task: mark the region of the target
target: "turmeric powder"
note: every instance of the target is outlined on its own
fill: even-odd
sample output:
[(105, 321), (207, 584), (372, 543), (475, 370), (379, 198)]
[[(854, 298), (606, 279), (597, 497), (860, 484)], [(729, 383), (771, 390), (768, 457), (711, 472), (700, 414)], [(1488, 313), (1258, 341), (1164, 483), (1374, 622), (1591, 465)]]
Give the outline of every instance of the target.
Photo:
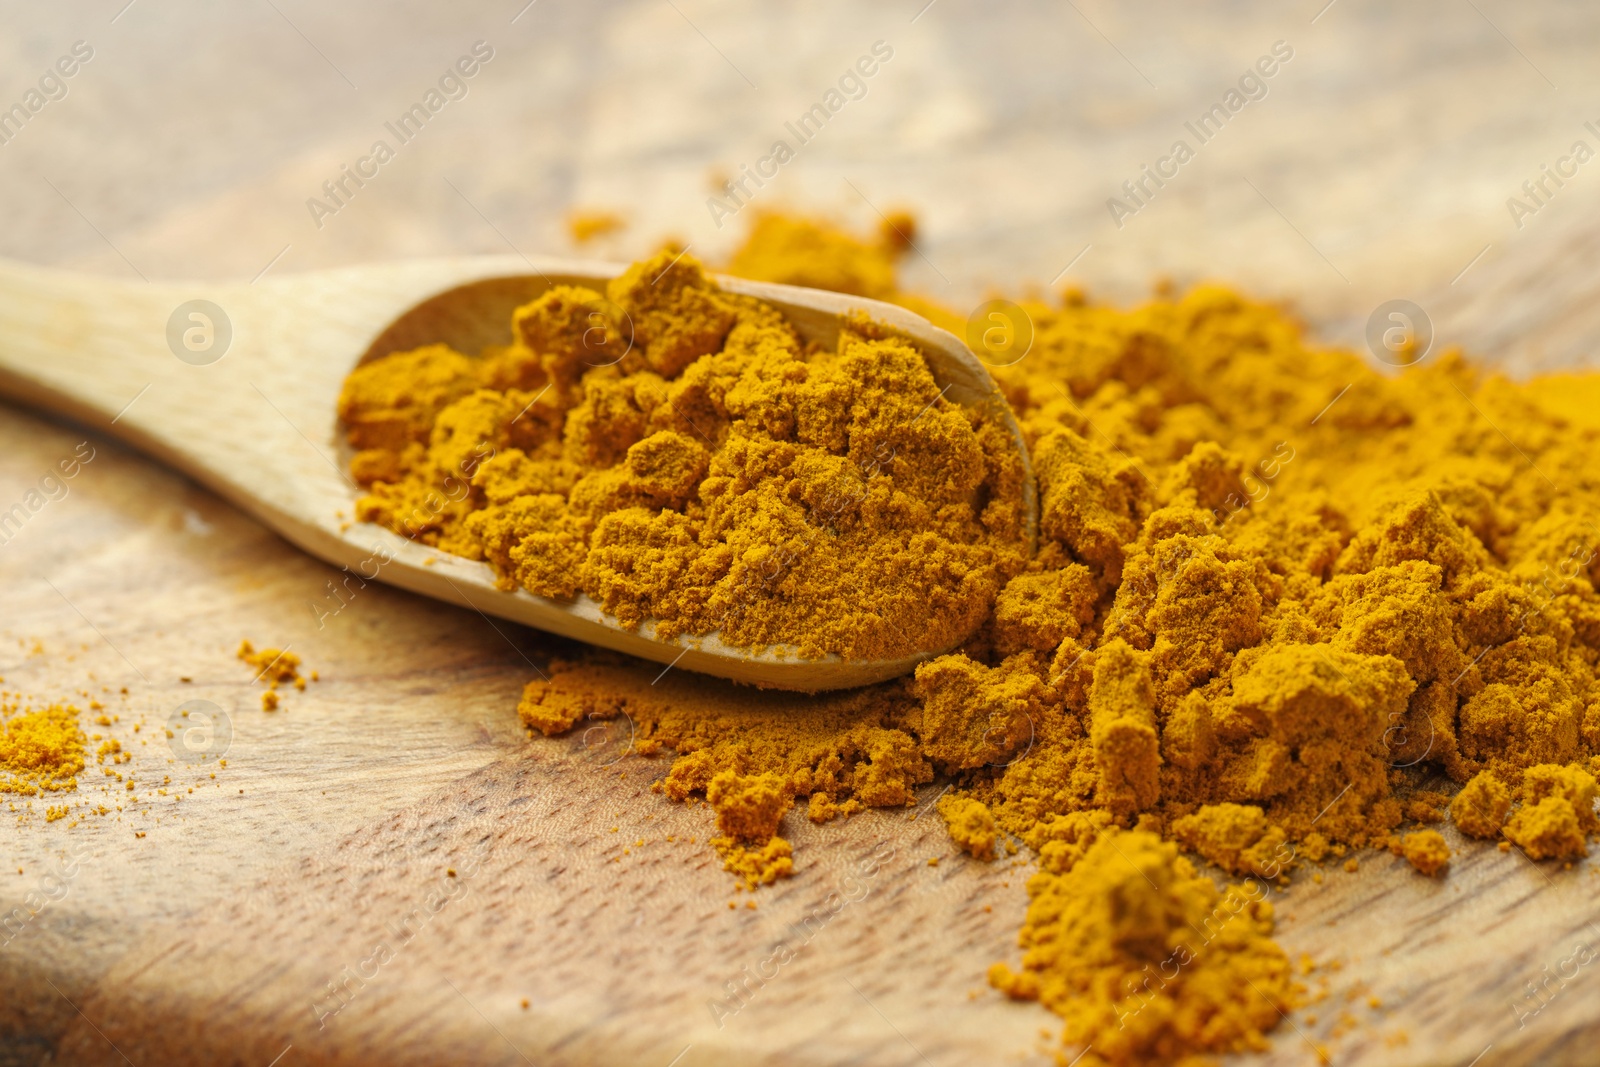
[(1187, 1062), (1194, 1054), (1265, 1049), (1265, 1034), (1296, 1004), (1298, 996), (1288, 958), (1270, 937), (1273, 906), (1245, 887), (1231, 886), (1221, 891), (1178, 853), (1176, 846), (1145, 830), (1091, 830), (1065, 847), (1041, 851), (1041, 870), (1029, 882), (1030, 907), (1023, 933), (1023, 969), (1018, 973), (1001, 963), (991, 968), (990, 982), (1013, 998), (1039, 1000), (1066, 1020), (1065, 1041), (1087, 1049), (1079, 1063), (1092, 1067)]
[(725, 869), (743, 877), (750, 889), (793, 873), (792, 850), (788, 842), (778, 835), (780, 820), (793, 805), (793, 797), (785, 790), (783, 777), (771, 772), (745, 777), (732, 769), (720, 771), (706, 784), (706, 797), (716, 812), (717, 823), (721, 836), (712, 839), (711, 845), (724, 857)]
[(1452, 822), (1463, 834), (1478, 838), (1495, 839), (1499, 837), (1511, 804), (1510, 790), (1490, 772), (1482, 771), (1473, 777), (1457, 794), (1450, 804)]
[(35, 708), (8, 701), (0, 710), (0, 773), (0, 793), (35, 795), (45, 792), (73, 791), (77, 786), (77, 776), (85, 767), (86, 737), (79, 725), (78, 709), (69, 705), (55, 704)]
[(566, 221), (568, 232), (573, 242), (580, 245), (587, 244), (597, 239), (615, 234), (625, 228), (626, 220), (616, 212), (595, 209), (593, 210), (577, 210), (568, 214)]
[(982, 802), (970, 797), (945, 795), (937, 803), (937, 810), (946, 821), (952, 840), (969, 855), (981, 860), (992, 860), (996, 858), (997, 829), (992, 815)]
[(273, 647), (257, 650), (249, 640), (242, 640), (235, 656), (256, 670), (256, 680), (268, 685), (270, 691), (276, 691), (281, 683), (290, 683), (297, 689), (305, 689), (306, 679), (298, 672), (302, 661), (299, 655), (290, 651)]
[(1400, 843), (1400, 853), (1416, 870), (1425, 875), (1435, 876), (1443, 872), (1448, 865), (1450, 857), (1449, 847), (1442, 835), (1436, 830), (1423, 830), (1403, 836)]
[(658, 638), (717, 633), (732, 646), (786, 646), (803, 655), (889, 660), (959, 643), (980, 627), (1002, 583), (1023, 564), (1022, 468), (1001, 425), (946, 400), (919, 350), (863, 321), (844, 329), (834, 351), (807, 344), (775, 307), (719, 289), (691, 256), (662, 253), (631, 267), (600, 292), (558, 285), (514, 312), (511, 345), (468, 356), (438, 344), (388, 356), (355, 370), (344, 383), (339, 410), (357, 454), (351, 470), (368, 489), (358, 516), (493, 567), (502, 586), (560, 599), (586, 594), (629, 629), (651, 623)]
[[(1393, 847), (1425, 873), (1444, 874), (1450, 843), (1434, 829), (1400, 834), (1406, 823), (1437, 823), (1446, 804), (1429, 779), (1456, 783), (1448, 820), (1463, 834), (1520, 848), (1533, 860), (1581, 857), (1596, 829), (1594, 772), (1600, 741), (1600, 485), (1591, 468), (1600, 433), (1600, 374), (1512, 382), (1446, 350), (1391, 375), (1348, 351), (1315, 345), (1284, 309), (1205, 284), (1125, 311), (1069, 291), (1060, 301), (1022, 300), (1034, 337), (1026, 358), (993, 370), (1025, 431), (1040, 496), (1040, 545), (1031, 559), (1007, 558), (1011, 519), (970, 510), (874, 562), (907, 576), (925, 559), (950, 568), (916, 586), (961, 646), (891, 683), (816, 697), (762, 693), (656, 670), (600, 653), (557, 664), (525, 691), (519, 712), (530, 729), (557, 735), (586, 718), (631, 717), (639, 756), (671, 752), (661, 793), (711, 800), (726, 866), (753, 886), (804, 870), (780, 831), (797, 803), (817, 823), (870, 807), (905, 807), (936, 777), (951, 786), (937, 806), (958, 846), (979, 860), (1025, 845), (1038, 857), (1019, 966), (997, 965), (990, 981), (1011, 996), (1039, 1000), (1066, 1020), (1064, 1062), (1134, 1063), (1256, 1047), (1298, 998), (1260, 890), (1302, 864), (1337, 859), (1358, 872), (1357, 849)], [(785, 449), (800, 425), (829, 441), (812, 393), (777, 382), (860, 382), (878, 360), (891, 374), (828, 412), (875, 426), (931, 396), (913, 361), (861, 337), (836, 354), (803, 353), (766, 312), (718, 293), (691, 266), (633, 316), (646, 346), (617, 369), (584, 371), (570, 343), (573, 310), (595, 295), (566, 293), (519, 312), (520, 342), (476, 358), (429, 350), (391, 357), (351, 376), (343, 409), (369, 496), (364, 515), (395, 526), (410, 497), (486, 443), (496, 454), (471, 474), (472, 491), (412, 534), (493, 564), (505, 579), (551, 596), (587, 590), (625, 618), (655, 617), (688, 634), (721, 617), (701, 610), (758, 547), (804, 536), (805, 513), (782, 503), (819, 485), (808, 468), (756, 483), (802, 453), (832, 477), (849, 449)], [(895, 242), (857, 239), (819, 223), (773, 216), (757, 222), (731, 271), (893, 299), (964, 336), (961, 316), (895, 287)], [(886, 591), (829, 553), (829, 566), (785, 571), (782, 606), (734, 620), (737, 642), (808, 641), (811, 649), (877, 655), (894, 645), (890, 626), (863, 633), (856, 610)], [(937, 405), (939, 436), (918, 444), (945, 464), (892, 475), (927, 517), (944, 488), (1004, 483), (971, 422)], [(1179, 848), (1245, 880), (1219, 889)], [(1176, 979), (1147, 982), (1151, 966), (1183, 953)], [(708, 444), (677, 419), (675, 403), (713, 437)], [(720, 504), (740, 476), (745, 507)], [(636, 277), (609, 298), (638, 299)]]

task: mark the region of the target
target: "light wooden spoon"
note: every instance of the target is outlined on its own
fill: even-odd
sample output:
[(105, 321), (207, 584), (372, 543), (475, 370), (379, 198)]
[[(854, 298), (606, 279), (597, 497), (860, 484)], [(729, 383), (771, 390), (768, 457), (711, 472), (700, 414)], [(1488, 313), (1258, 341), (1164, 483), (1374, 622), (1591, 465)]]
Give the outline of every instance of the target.
[[(780, 648), (757, 652), (724, 644), (716, 635), (653, 640), (650, 626), (628, 631), (582, 594), (570, 603), (496, 588), (491, 567), (418, 544), (375, 525), (352, 522), (359, 489), (349, 476), (336, 403), (343, 377), (361, 360), (438, 341), (474, 354), (486, 343), (507, 343), (511, 310), (556, 283), (600, 288), (624, 269), (619, 265), (489, 256), (416, 261), (271, 278), (252, 284), (142, 284), (0, 262), (0, 393), (68, 416), (135, 445), (215, 491), (309, 553), (359, 576), (342, 584), (358, 595), (361, 579), (374, 579), (494, 616), (663, 663), (767, 687), (812, 691), (860, 685), (901, 675), (944, 648), (892, 660), (802, 659)], [(1028, 457), (1015, 421), (986, 370), (958, 338), (900, 307), (830, 292), (721, 277), (719, 284), (779, 306), (805, 338), (833, 344), (843, 315), (858, 310), (903, 334), (922, 350), (947, 399), (984, 409), (1009, 427), (1025, 465)], [(1031, 545), (1037, 510), (1030, 475), (1024, 504)]]

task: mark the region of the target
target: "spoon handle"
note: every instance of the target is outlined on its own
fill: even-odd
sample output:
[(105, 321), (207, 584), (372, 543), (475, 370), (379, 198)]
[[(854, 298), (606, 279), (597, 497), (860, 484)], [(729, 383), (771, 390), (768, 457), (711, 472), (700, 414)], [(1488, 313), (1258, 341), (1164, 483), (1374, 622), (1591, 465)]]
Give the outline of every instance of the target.
[(0, 261), (0, 394), (68, 417), (134, 445), (199, 481), (282, 531), (285, 514), (331, 526), (336, 511), (348, 508), (353, 489), (338, 464), (337, 397), (341, 381), (382, 328), (418, 300), (471, 279), (528, 270), (519, 257), (474, 257), (357, 267), (263, 280), (257, 284), (133, 283)]
[(0, 393), (74, 418), (90, 426), (122, 436), (128, 429), (119, 427), (131, 401), (176, 364), (163, 339), (165, 312), (181, 301), (171, 287), (87, 276), (0, 260)]

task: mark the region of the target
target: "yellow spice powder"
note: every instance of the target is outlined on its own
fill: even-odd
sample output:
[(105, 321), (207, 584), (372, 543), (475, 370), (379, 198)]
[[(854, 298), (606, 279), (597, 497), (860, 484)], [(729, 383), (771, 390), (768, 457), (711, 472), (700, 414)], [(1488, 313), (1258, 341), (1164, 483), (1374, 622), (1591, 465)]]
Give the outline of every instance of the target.
[(305, 689), (306, 681), (299, 671), (302, 661), (299, 655), (288, 650), (271, 647), (257, 650), (249, 640), (243, 640), (236, 653), (237, 658), (245, 662), (256, 671), (256, 679), (269, 686), (270, 690), (277, 690), (282, 683), (292, 684), (296, 689)]
[(605, 210), (594, 209), (575, 211), (569, 214), (566, 221), (569, 235), (576, 244), (587, 244), (597, 239), (615, 234), (626, 227), (626, 220), (621, 214)]
[(54, 704), (39, 708), (28, 708), (12, 703), (0, 709), (0, 775), (0, 793), (36, 795), (42, 792), (72, 791), (77, 787), (77, 775), (84, 769), (86, 737), (79, 725), (79, 710), (68, 705)]
[(1417, 870), (1425, 875), (1434, 876), (1443, 872), (1448, 865), (1450, 858), (1450, 851), (1447, 843), (1439, 832), (1432, 830), (1423, 830), (1404, 835), (1399, 848), (1401, 855)]
[(1490, 771), (1482, 771), (1475, 775), (1456, 795), (1450, 803), (1451, 820), (1461, 832), (1473, 838), (1498, 839), (1512, 803), (1510, 790)]
[[(727, 868), (753, 885), (795, 873), (797, 859), (780, 833), (791, 802), (819, 823), (864, 808), (912, 805), (917, 787), (942, 776), (953, 788), (938, 804), (957, 845), (980, 859), (1016, 839), (1038, 855), (1019, 963), (990, 975), (1008, 995), (1039, 1000), (1067, 1020), (1065, 1062), (1089, 1044), (1087, 1063), (1129, 1064), (1255, 1047), (1297, 999), (1261, 888), (1294, 868), (1368, 847), (1393, 849), (1428, 874), (1446, 870), (1449, 843), (1432, 829), (1399, 834), (1404, 824), (1449, 818), (1467, 836), (1502, 840), (1534, 859), (1574, 859), (1595, 831), (1593, 774), (1600, 749), (1600, 480), (1590, 460), (1600, 439), (1600, 375), (1511, 382), (1446, 351), (1395, 374), (1311, 341), (1287, 311), (1208, 284), (1128, 310), (1096, 305), (1071, 292), (1058, 302), (1022, 301), (1035, 330), (1027, 358), (995, 372), (1028, 438), (1041, 505), (1039, 551), (1028, 561), (1004, 559), (1012, 521), (969, 510), (925, 547), (902, 539), (901, 569), (928, 550), (978, 576), (950, 619), (976, 609), (980, 625), (958, 650), (893, 683), (818, 697), (755, 693), (707, 680), (596, 654), (557, 665), (527, 688), (519, 711), (530, 728), (555, 735), (587, 717), (630, 716), (641, 756), (672, 752), (662, 793), (710, 800)], [(863, 335), (833, 354), (803, 353), (762, 312), (725, 300), (689, 265), (644, 327), (673, 354), (596, 377), (578, 371), (563, 325), (591, 296), (566, 293), (518, 312), (519, 343), (472, 359), (434, 349), (392, 357), (352, 376), (343, 408), (370, 495), (365, 515), (450, 550), (492, 561), (505, 579), (554, 596), (584, 587), (619, 611), (653, 614), (690, 633), (715, 621), (674, 599), (685, 588), (707, 602), (719, 587), (691, 569), (713, 528), (740, 560), (791, 544), (805, 512), (784, 512), (763, 490), (807, 491), (780, 466), (742, 467), (753, 502), (708, 526), (733, 457), (795, 456), (860, 419), (880, 428), (891, 392), (930, 396), (912, 361)], [(814, 222), (772, 216), (757, 222), (732, 271), (894, 299), (962, 334), (962, 317), (894, 287), (895, 240), (861, 241)], [(816, 625), (818, 647), (860, 653), (885, 647), (832, 614), (857, 603), (829, 565), (785, 573), (790, 595), (821, 607), (738, 631), (749, 644)], [(796, 364), (835, 374), (849, 350), (894, 372), (878, 393), (817, 409), (808, 392), (760, 385)], [(429, 527), (404, 528), (405, 504), (486, 443), (495, 453)], [(965, 454), (993, 478), (980, 427), (938, 406), (942, 436), (923, 450), (977, 438)], [(705, 477), (685, 492), (703, 458), (673, 438), (632, 451), (659, 432), (690, 440), (661, 389), (705, 422)], [(504, 424), (546, 382), (555, 395), (525, 429)], [(1180, 847), (1246, 881), (1220, 889), (1178, 851)], [(1431, 787), (1440, 775), (1458, 787), (1452, 800)]]
[(1013, 997), (1039, 1001), (1065, 1019), (1065, 1041), (1090, 1048), (1080, 1064), (1178, 1063), (1197, 1051), (1222, 1052), (1265, 1049), (1265, 1035), (1297, 1002), (1288, 957), (1270, 938), (1273, 908), (1259, 893), (1235, 885), (1221, 890), (1178, 853), (1176, 846), (1145, 830), (1110, 830), (1052, 842), (1040, 855), (1040, 872), (1029, 881), (1030, 906), (1022, 937), (1023, 970), (1014, 971), (1002, 963), (991, 968), (990, 982)]
[[(390, 355), (353, 371), (344, 385), (339, 408), (357, 455), (353, 471), (369, 489), (358, 515), (451, 552), (491, 563), (504, 586), (555, 598), (587, 594), (630, 629), (652, 622), (659, 637), (717, 633), (730, 645), (792, 647), (808, 657), (895, 658), (959, 643), (978, 629), (1004, 580), (1023, 565), (1022, 467), (1003, 426), (948, 402), (916, 348), (861, 321), (844, 330), (835, 350), (808, 345), (775, 308), (719, 289), (692, 257), (662, 253), (635, 265), (600, 292), (557, 286), (514, 312), (511, 346), (468, 355), (437, 345)], [(591, 325), (595, 315), (618, 320), (610, 333)]]

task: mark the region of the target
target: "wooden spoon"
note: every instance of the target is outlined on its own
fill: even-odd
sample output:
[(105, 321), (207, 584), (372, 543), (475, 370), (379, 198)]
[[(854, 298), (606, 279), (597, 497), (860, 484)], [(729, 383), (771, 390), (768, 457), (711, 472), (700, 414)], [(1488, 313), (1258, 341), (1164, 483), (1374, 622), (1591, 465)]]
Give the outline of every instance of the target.
[[(511, 310), (557, 283), (601, 288), (624, 269), (619, 265), (487, 256), (396, 263), (271, 278), (250, 284), (142, 284), (0, 262), (0, 393), (64, 414), (135, 445), (220, 494), (310, 554), (352, 573), (340, 596), (358, 595), (364, 581), (375, 579), (477, 611), (659, 662), (766, 687), (811, 691), (860, 685), (901, 675), (944, 648), (890, 660), (802, 659), (780, 648), (757, 652), (724, 644), (716, 635), (655, 640), (649, 625), (628, 631), (586, 596), (560, 601), (497, 589), (489, 566), (431, 548), (371, 524), (352, 522), (359, 489), (348, 474), (336, 403), (342, 380), (359, 361), (437, 341), (474, 354), (486, 343), (507, 343)], [(829, 292), (720, 277), (721, 286), (777, 305), (804, 337), (833, 345), (843, 315), (858, 310), (905, 335), (922, 350), (946, 398), (1004, 420), (1027, 464), (1020, 432), (991, 377), (960, 340), (910, 312), (880, 302)], [(1030, 475), (1024, 503), (1030, 545), (1038, 513)], [(319, 588), (308, 595), (323, 612), (339, 605)]]

